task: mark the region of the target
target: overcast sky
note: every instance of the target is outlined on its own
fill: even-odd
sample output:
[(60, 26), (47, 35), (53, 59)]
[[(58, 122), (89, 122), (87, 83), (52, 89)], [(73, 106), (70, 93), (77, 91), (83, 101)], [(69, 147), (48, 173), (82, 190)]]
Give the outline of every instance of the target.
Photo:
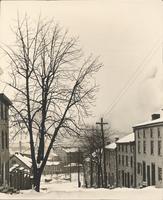
[[(97, 75), (97, 82), (100, 86), (100, 90), (97, 94), (96, 108), (94, 108), (94, 122), (103, 116), (105, 121), (110, 121), (113, 128), (123, 131), (132, 131), (132, 126), (137, 123), (148, 120), (153, 112), (159, 112), (163, 107), (163, 68), (162, 57), (163, 35), (163, 2), (159, 0), (86, 0), (66, 1), (47, 2), (37, 1), (32, 2), (22, 1), (1, 1), (0, 29), (0, 41), (9, 44), (14, 43), (14, 36), (10, 28), (14, 24), (17, 17), (17, 12), (21, 17), (26, 13), (36, 20), (40, 14), (48, 19), (54, 18), (62, 26), (68, 29), (74, 35), (79, 36), (81, 44), (85, 53), (88, 54), (92, 53), (97, 56), (100, 56), (100, 60), (105, 65)], [(3, 68), (4, 73), (1, 79), (6, 79), (7, 75), (7, 64), (5, 58), (0, 58), (0, 67)], [(120, 96), (116, 102), (116, 106), (109, 112), (111, 106), (115, 99), (119, 94)], [(6, 95), (10, 96), (8, 88), (5, 91)], [(1, 85), (0, 90), (3, 91), (3, 85)], [(125, 88), (124, 93), (121, 90)], [(125, 86), (128, 81), (127, 88)]]

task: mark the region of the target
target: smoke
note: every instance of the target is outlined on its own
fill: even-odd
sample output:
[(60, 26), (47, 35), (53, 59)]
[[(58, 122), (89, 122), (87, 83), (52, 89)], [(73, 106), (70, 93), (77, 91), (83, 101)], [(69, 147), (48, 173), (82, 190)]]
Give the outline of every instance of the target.
[(0, 76), (4, 73), (1, 67), (0, 68)]
[(158, 112), (157, 111), (162, 109), (163, 107), (163, 73), (162, 69), (158, 67), (154, 67), (154, 68), (150, 70), (141, 83), (139, 87), (138, 94), (139, 100), (138, 100), (140, 108), (142, 109), (142, 111), (146, 112), (150, 110), (154, 112)]

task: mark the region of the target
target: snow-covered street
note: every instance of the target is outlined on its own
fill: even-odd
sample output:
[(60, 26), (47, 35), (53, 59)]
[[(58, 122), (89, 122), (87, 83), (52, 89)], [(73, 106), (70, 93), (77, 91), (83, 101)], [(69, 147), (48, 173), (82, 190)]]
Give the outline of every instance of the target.
[(163, 200), (163, 189), (157, 189), (154, 187), (149, 187), (141, 189), (118, 188), (114, 189), (92, 189), (78, 188), (77, 183), (75, 179), (71, 182), (65, 180), (57, 179), (59, 180), (53, 179), (52, 181), (48, 183), (42, 182), (41, 187), (42, 188), (40, 193), (36, 193), (35, 191), (30, 190), (20, 191), (20, 194), (0, 194), (0, 199), (98, 199), (119, 200), (150, 200)]

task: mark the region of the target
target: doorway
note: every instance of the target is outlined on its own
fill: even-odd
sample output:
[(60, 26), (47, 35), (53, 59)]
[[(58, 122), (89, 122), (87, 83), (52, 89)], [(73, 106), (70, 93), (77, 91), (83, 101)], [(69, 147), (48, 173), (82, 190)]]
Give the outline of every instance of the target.
[(147, 185), (150, 186), (150, 167), (151, 166), (147, 165)]
[(151, 165), (152, 179), (152, 185), (155, 185), (155, 164), (153, 162)]

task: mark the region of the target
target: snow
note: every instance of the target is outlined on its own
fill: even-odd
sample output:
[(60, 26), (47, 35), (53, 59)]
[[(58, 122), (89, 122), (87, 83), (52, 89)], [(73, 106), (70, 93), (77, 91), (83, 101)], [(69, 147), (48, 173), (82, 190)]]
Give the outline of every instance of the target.
[(163, 118), (158, 118), (160, 119), (152, 120), (148, 121), (134, 125), (133, 128), (141, 126), (144, 126), (152, 124), (163, 123)]
[(74, 147), (70, 148), (63, 148), (63, 150), (67, 153), (71, 153), (69, 152), (73, 153), (74, 152), (78, 152), (78, 148), (74, 148), (76, 147), (72, 148)]
[(16, 168), (20, 166), (18, 164), (14, 164), (9, 170), (10, 172), (14, 170)]
[(48, 166), (56, 165), (55, 166), (60, 164), (60, 162), (58, 161), (47, 161), (46, 164)]
[(63, 167), (69, 167), (72, 166), (70, 167), (82, 166), (81, 164), (76, 163), (73, 163), (69, 164)]
[(105, 146), (106, 149), (115, 149), (116, 147), (116, 143), (112, 143), (110, 144)]
[(134, 142), (135, 140), (134, 133), (132, 133), (128, 135), (123, 137), (124, 138), (122, 138), (116, 141), (118, 142), (115, 143), (125, 143)]
[(163, 188), (159, 189), (152, 186), (141, 189), (125, 188), (107, 189), (99, 188), (101, 189), (89, 188), (87, 189), (83, 187), (79, 188), (78, 189), (77, 174), (72, 174), (72, 182), (64, 180), (65, 176), (66, 175), (56, 175), (51, 182), (47, 183), (45, 183), (43, 178), (41, 185), (41, 191), (42, 192), (38, 193), (32, 190), (28, 190), (20, 191), (20, 194), (6, 194), (0, 193), (0, 199), (37, 199), (60, 199), (65, 200), (72, 199), (95, 199), (95, 200), (99, 199), (116, 200), (142, 200), (140, 199), (147, 200), (163, 200)]

